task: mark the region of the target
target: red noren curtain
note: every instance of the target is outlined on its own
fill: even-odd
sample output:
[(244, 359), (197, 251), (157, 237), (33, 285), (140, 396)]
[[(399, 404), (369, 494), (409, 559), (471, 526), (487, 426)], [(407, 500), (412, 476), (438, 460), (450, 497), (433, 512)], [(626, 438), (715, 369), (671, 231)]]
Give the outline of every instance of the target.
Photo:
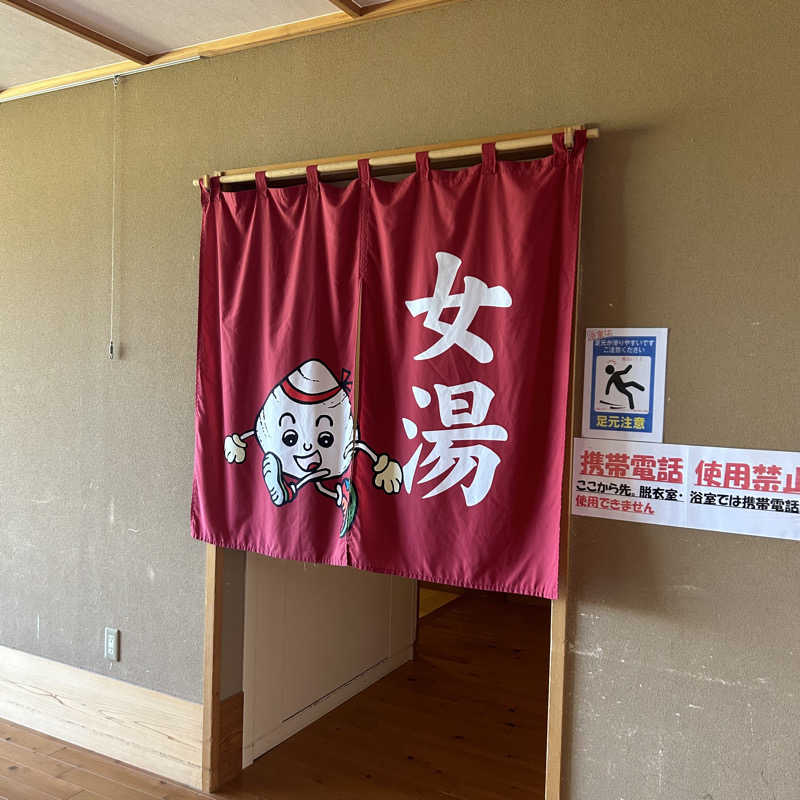
[(493, 145), (484, 145), (481, 165), (455, 171), (432, 170), (426, 153), (417, 154), (417, 172), (398, 183), (372, 179), (367, 161), (359, 162), (359, 177), (344, 188), (320, 183), (316, 169), (309, 167), (306, 185), (270, 189), (261, 172), (252, 191), (221, 192), (218, 178), (201, 191), (203, 211), (200, 261), (193, 534), (203, 541), (278, 557), (342, 565), (462, 586), (555, 597), (574, 289), (585, 134), (579, 131), (570, 150), (557, 134), (552, 156), (529, 162), (499, 162)]

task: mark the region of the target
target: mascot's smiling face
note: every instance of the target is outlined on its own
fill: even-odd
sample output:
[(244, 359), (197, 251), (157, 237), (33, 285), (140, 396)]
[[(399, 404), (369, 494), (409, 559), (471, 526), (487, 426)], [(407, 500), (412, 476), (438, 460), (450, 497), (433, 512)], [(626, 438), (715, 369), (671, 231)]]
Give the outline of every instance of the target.
[(313, 360), (305, 362), (284, 379), (271, 391), (259, 413), (256, 423), (256, 437), (265, 453), (272, 452), (280, 459), (282, 468), (287, 474), (300, 478), (306, 474), (324, 470), (328, 473), (324, 478), (341, 476), (347, 469), (352, 457), (350, 450), (346, 456), (345, 450), (353, 438), (353, 424), (350, 400), (345, 390), (329, 369), (322, 362)]

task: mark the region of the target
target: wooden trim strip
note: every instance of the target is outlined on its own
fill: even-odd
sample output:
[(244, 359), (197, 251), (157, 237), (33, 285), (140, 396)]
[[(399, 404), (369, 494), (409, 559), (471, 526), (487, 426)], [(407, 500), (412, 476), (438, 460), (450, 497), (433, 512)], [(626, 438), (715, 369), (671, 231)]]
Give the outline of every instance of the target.
[(242, 772), (243, 754), (243, 723), (244, 695), (241, 691), (220, 702), (220, 727), (218, 773), (217, 777), (219, 786), (223, 786), (233, 780)]
[(208, 543), (206, 549), (204, 659), (202, 736), (202, 789), (206, 792), (214, 792), (220, 785), (221, 744), (222, 736), (222, 715), (220, 699), (222, 620), (222, 599), (224, 556), (224, 550)]
[(365, 9), (352, 0), (329, 0), (330, 3), (353, 18), (361, 17), (365, 13)]
[[(411, 12), (462, 1), (458, 0), (390, 0), (380, 5), (367, 7), (362, 15), (353, 18), (344, 12), (336, 12), (318, 17), (263, 29), (253, 32), (228, 37), (198, 45), (181, 48), (149, 57), (148, 66), (166, 66), (201, 57), (213, 57), (347, 27)], [(113, 64), (10, 87), (0, 92), (0, 102), (134, 72), (141, 68), (141, 64), (133, 59)]]
[(575, 408), (575, 392), (579, 382), (578, 368), (579, 324), (579, 304), (582, 270), (580, 247), (581, 225), (579, 221), (578, 250), (576, 264), (576, 277), (573, 298), (573, 326), (571, 340), (571, 363), (568, 396), (568, 409), (562, 491), (561, 534), (559, 544), (559, 596), (551, 604), (551, 644), (549, 670), (545, 800), (561, 800), (565, 715), (567, 632), (569, 602), (568, 588), (571, 515), (572, 455), (576, 415)]
[(201, 769), (201, 705), (102, 675), (5, 647), (0, 646), (0, 717), (7, 720), (190, 786), (200, 789)]
[[(551, 147), (553, 134), (584, 128), (583, 124), (510, 134), (503, 134), (467, 140), (461, 140), (430, 145), (418, 145), (395, 149), (274, 164), (254, 167), (236, 168), (213, 173), (220, 176), (220, 183), (254, 182), (256, 171), (264, 171), (270, 180), (285, 180), (305, 177), (307, 166), (316, 165), (320, 174), (330, 177), (341, 178), (357, 173), (359, 159), (369, 159), (370, 166), (382, 174), (404, 171), (415, 163), (416, 152), (429, 151), (431, 162), (441, 165), (454, 164), (480, 155), (482, 143), (495, 142), (499, 153), (518, 153)], [(599, 139), (599, 129), (591, 128), (587, 130), (587, 139)], [(195, 179), (192, 184), (199, 185), (199, 181)]]
[(102, 34), (75, 21), (28, 0), (0, 0), (4, 4), (21, 12), (25, 13), (86, 41), (101, 47), (140, 65), (149, 63), (154, 57), (143, 53), (127, 45)]
[[(389, 2), (374, 6), (365, 7), (364, 13), (357, 17), (353, 17), (344, 12), (335, 13), (265, 29), (251, 33), (234, 36), (186, 49), (203, 57), (213, 57), (259, 46), (353, 26), (374, 20), (389, 18), (394, 16), (458, 2), (463, 0), (389, 0)], [(172, 54), (163, 54), (158, 58), (165, 58)], [(173, 54), (179, 54), (183, 51), (177, 50)], [(188, 57), (186, 52), (182, 57)]]

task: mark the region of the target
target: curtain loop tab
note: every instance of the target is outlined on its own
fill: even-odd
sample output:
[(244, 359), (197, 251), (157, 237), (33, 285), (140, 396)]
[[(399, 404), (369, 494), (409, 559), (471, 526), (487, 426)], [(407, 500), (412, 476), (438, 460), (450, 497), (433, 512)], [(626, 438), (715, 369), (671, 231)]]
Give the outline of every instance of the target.
[(212, 199), (219, 197), (221, 190), (220, 181), (220, 177), (217, 175), (215, 175), (210, 178), (210, 192)]
[(587, 142), (587, 133), (586, 129), (576, 129), (574, 132), (574, 136), (573, 153), (579, 153), (584, 150)]
[(431, 176), (431, 170), (429, 153), (426, 151), (416, 153), (416, 169), (420, 178), (424, 180), (430, 180)]
[(562, 156), (566, 154), (565, 141), (565, 136), (564, 132), (552, 134), (552, 146), (555, 155)]
[(484, 143), (482, 146), (482, 172), (485, 174), (494, 174), (496, 171), (496, 148), (495, 143)]
[(306, 178), (309, 189), (318, 192), (320, 183), (318, 169), (316, 165), (309, 165), (306, 169)]
[(368, 157), (358, 160), (358, 168), (359, 176), (362, 182), (369, 185), (370, 179), (370, 166)]
[(204, 207), (208, 203), (210, 199), (209, 192), (209, 176), (205, 174), (199, 177), (198, 182), (201, 192), (201, 202)]
[(266, 174), (264, 171), (257, 171), (255, 174), (255, 179), (257, 190), (262, 193), (266, 194), (268, 182)]

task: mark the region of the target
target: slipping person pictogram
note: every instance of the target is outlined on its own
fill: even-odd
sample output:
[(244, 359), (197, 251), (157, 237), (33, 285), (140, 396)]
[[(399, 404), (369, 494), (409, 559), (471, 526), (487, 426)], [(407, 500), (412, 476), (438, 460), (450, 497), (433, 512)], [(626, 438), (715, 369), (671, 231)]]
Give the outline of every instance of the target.
[(623, 370), (615, 370), (614, 364), (608, 364), (605, 369), (606, 374), (611, 375), (606, 384), (605, 394), (608, 395), (613, 385), (617, 390), (628, 398), (629, 407), (632, 411), (635, 407), (633, 395), (628, 390), (629, 386), (641, 391), (645, 391), (645, 387), (635, 381), (630, 381), (626, 382), (622, 380), (622, 376), (628, 373), (632, 368), (630, 364)]

